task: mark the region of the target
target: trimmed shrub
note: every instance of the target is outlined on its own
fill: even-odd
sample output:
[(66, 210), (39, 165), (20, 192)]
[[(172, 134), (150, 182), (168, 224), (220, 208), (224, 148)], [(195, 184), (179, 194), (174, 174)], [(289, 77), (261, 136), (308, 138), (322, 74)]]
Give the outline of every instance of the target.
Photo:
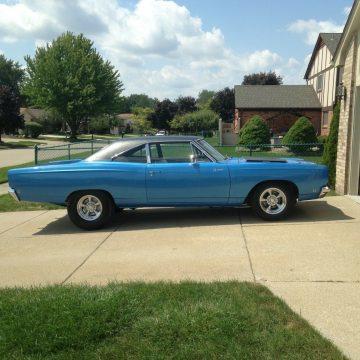
[(325, 144), (327, 140), (327, 137), (329, 136), (326, 135), (321, 135), (317, 137), (317, 142), (320, 144), (326, 145)]
[(313, 125), (309, 119), (305, 117), (300, 117), (288, 131), (284, 137), (282, 141), (282, 145), (288, 145), (290, 150), (296, 153), (306, 152), (311, 150), (311, 146), (290, 146), (296, 144), (313, 144), (318, 142), (315, 129)]
[(57, 134), (61, 133), (62, 128), (64, 122), (61, 117), (52, 113), (50, 113), (38, 119), (38, 123), (42, 125), (43, 129), (43, 133), (48, 134)]
[(267, 125), (259, 115), (255, 115), (244, 125), (240, 131), (240, 137), (239, 144), (244, 146), (255, 145), (266, 144), (270, 144), (271, 135), (269, 129)]
[(336, 178), (336, 162), (337, 156), (338, 134), (339, 123), (340, 111), (340, 104), (338, 103), (334, 109), (332, 120), (330, 126), (330, 130), (329, 135), (325, 144), (323, 156), (323, 162), (328, 166), (329, 170), (329, 183), (332, 188), (336, 187), (335, 186)]
[(94, 134), (109, 134), (110, 130), (110, 121), (107, 117), (103, 116), (98, 116), (100, 117), (93, 118), (90, 120), (89, 127), (90, 132)]
[(25, 137), (36, 138), (38, 138), (40, 134), (41, 134), (43, 129), (42, 125), (36, 122), (26, 122), (25, 125), (24, 134), (25, 132)]
[(216, 129), (218, 125), (218, 116), (214, 111), (210, 110), (203, 109), (182, 115), (178, 115), (173, 118), (170, 122), (170, 126), (172, 130), (181, 132), (185, 132), (197, 133), (201, 131), (206, 131), (210, 132)]

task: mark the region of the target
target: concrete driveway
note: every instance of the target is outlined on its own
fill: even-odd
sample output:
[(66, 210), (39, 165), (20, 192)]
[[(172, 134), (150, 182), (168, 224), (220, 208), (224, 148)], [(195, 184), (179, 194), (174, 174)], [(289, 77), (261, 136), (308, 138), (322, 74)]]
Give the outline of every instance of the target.
[(74, 227), (67, 218), (64, 210), (11, 213), (0, 213), (0, 286), (24, 286), (60, 283), (78, 283), (103, 284), (112, 280), (122, 281), (141, 280), (149, 281), (164, 280), (178, 281), (187, 279), (206, 281), (235, 279), (241, 281), (255, 281), (263, 284), (285, 300), (294, 311), (298, 312), (343, 350), (349, 356), (360, 359), (360, 205), (345, 197), (330, 197), (323, 200), (301, 203), (291, 218), (281, 222), (272, 223), (264, 222), (254, 217), (249, 209), (145, 209), (125, 212), (117, 217), (112, 225), (106, 229), (94, 232), (84, 232)]

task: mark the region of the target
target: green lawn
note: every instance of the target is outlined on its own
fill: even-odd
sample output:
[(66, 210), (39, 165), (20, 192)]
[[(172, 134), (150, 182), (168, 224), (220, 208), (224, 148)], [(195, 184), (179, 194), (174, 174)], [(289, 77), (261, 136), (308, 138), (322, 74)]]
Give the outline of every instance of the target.
[(41, 145), (46, 145), (46, 144), (34, 141), (25, 140), (21, 141), (14, 141), (0, 142), (0, 150), (3, 149), (11, 149), (24, 148), (33, 147), (36, 145), (43, 144)]
[(0, 358), (5, 359), (58, 359), (264, 359), (342, 359), (346, 358), (329, 341), (325, 339), (305, 321), (293, 312), (279, 299), (275, 297), (265, 287), (248, 283), (233, 282), (204, 284), (205, 283), (159, 283), (147, 284), (139, 283), (113, 284), (103, 287), (75, 286), (56, 286), (41, 288), (0, 290)]
[(14, 200), (11, 196), (7, 194), (2, 194), (4, 195), (0, 195), (0, 212), (20, 211), (35, 210), (50, 210), (62, 208), (62, 207), (50, 204), (43, 203), (23, 202), (18, 202)]
[(25, 167), (29, 167), (34, 165), (34, 162), (29, 162), (27, 163), (21, 164), (13, 166), (3, 167), (0, 168), (0, 185), (1, 183), (5, 183), (8, 181), (8, 177), (7, 174), (8, 170), (16, 168)]

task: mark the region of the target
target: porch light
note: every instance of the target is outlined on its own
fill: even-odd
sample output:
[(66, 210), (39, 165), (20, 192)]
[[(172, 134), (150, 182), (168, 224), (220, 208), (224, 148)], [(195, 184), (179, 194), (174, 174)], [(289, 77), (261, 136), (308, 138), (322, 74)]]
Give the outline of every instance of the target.
[(339, 100), (345, 100), (346, 98), (346, 88), (343, 84), (343, 82), (342, 82), (337, 86), (336, 91), (336, 98)]

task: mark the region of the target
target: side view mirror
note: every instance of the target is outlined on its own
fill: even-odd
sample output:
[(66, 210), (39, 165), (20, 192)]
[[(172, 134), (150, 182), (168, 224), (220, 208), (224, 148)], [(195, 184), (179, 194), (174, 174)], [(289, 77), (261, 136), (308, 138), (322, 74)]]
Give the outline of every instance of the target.
[(197, 159), (195, 155), (190, 155), (190, 162), (194, 164), (195, 163), (197, 162)]

